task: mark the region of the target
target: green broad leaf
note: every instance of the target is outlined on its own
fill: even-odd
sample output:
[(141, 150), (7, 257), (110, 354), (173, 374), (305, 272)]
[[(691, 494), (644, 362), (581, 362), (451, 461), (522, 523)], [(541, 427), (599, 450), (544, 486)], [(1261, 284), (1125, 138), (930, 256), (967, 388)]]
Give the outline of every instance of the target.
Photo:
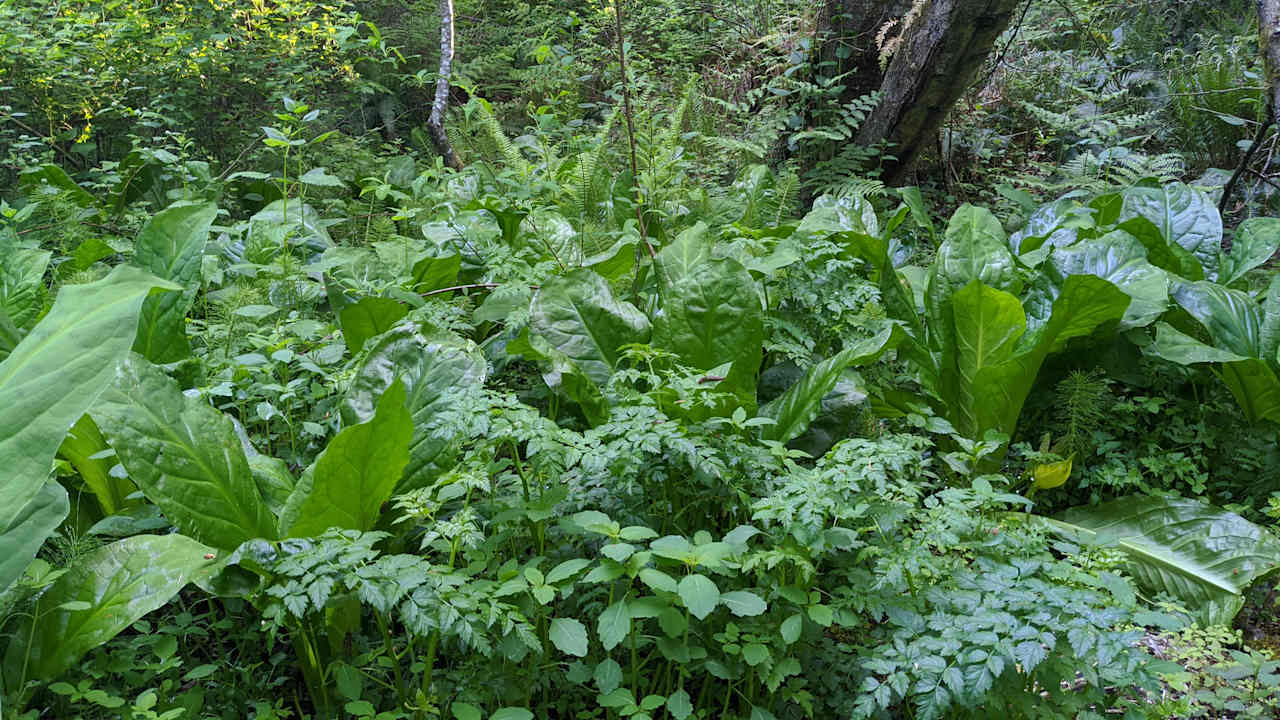
[(35, 324), (43, 308), (45, 292), (44, 278), (52, 256), (50, 251), (19, 248), (5, 249), (0, 260), (0, 311), (7, 315), (9, 321), (17, 330), (27, 330)]
[(1172, 292), (1174, 300), (1207, 330), (1214, 346), (1248, 358), (1262, 358), (1262, 337), (1263, 315), (1257, 303), (1246, 293), (1206, 281), (1177, 283)]
[(1090, 507), (1075, 508), (1054, 519), (1043, 519), (1050, 529), (1076, 541), (1112, 543), (1127, 555), (1126, 569), (1142, 589), (1151, 594), (1165, 592), (1178, 599), (1204, 625), (1229, 625), (1242, 605), (1242, 591), (1257, 579), (1272, 572), (1280, 552), (1280, 540), (1266, 529), (1225, 510), (1189, 499), (1133, 496)]
[(1153, 322), (1165, 312), (1169, 303), (1169, 279), (1165, 272), (1147, 261), (1147, 251), (1137, 239), (1123, 231), (1114, 231), (1099, 238), (1082, 241), (1072, 246), (1055, 248), (1050, 255), (1045, 270), (1046, 278), (1057, 288), (1070, 275), (1093, 275), (1109, 282), (1131, 298), (1120, 325), (1120, 329), (1143, 327)]
[(117, 254), (117, 250), (99, 238), (93, 237), (80, 243), (72, 253), (69, 260), (62, 263), (58, 269), (58, 274), (63, 277), (67, 277), (76, 272), (88, 269), (95, 263)]
[(259, 491), (231, 419), (199, 399), (184, 395), (177, 383), (136, 354), (118, 365), (115, 381), (92, 413), (132, 480), (175, 526), (198, 541), (225, 550), (233, 550), (249, 539), (276, 539), (275, 521)]
[(590, 565), (591, 561), (584, 558), (574, 558), (576, 559), (567, 560), (557, 565), (546, 574), (545, 582), (548, 584), (556, 584), (572, 578)]
[(629, 604), (625, 598), (607, 607), (601, 614), (597, 621), (597, 633), (605, 650), (610, 651), (624, 640), (631, 631), (632, 616)]
[(324, 168), (313, 168), (297, 178), (298, 182), (313, 186), (324, 187), (333, 187), (340, 188), (345, 187), (343, 182), (338, 178), (328, 174)]
[(756, 377), (763, 358), (764, 314), (760, 286), (747, 269), (738, 261), (727, 258), (703, 260), (678, 279), (664, 286), (662, 311), (654, 321), (652, 345), (678, 355), (682, 365), (704, 372), (728, 363), (733, 363), (727, 376), (718, 387), (735, 395), (739, 404), (754, 412)]
[(692, 704), (690, 695), (682, 688), (671, 694), (667, 699), (666, 706), (668, 711), (675, 720), (685, 720), (693, 714), (694, 708)]
[(1219, 278), (1219, 257), (1223, 235), (1223, 223), (1217, 208), (1207, 194), (1182, 183), (1171, 183), (1160, 187), (1134, 186), (1123, 191), (1123, 208), (1120, 216), (1121, 222), (1136, 217), (1145, 218), (1157, 227), (1167, 243), (1189, 252), (1203, 268), (1204, 277)]
[(1026, 328), (1026, 320), (1020, 301), (1013, 295), (987, 286), (975, 280), (951, 297), (954, 344), (944, 349), (944, 359), (940, 385), (941, 394), (949, 409), (948, 419), (963, 436), (973, 439), (981, 438), (987, 429), (1001, 428), (999, 419), (983, 414), (982, 398), (985, 393), (1003, 391), (979, 382), (980, 373), (1009, 363)]
[(1250, 271), (1262, 265), (1272, 258), (1280, 247), (1280, 218), (1266, 217), (1257, 217), (1246, 220), (1237, 228), (1230, 253), (1220, 254), (1218, 282), (1224, 285), (1230, 285)]
[(720, 602), (736, 616), (743, 617), (751, 617), (763, 614), (767, 609), (767, 605), (764, 600), (754, 593), (747, 591), (732, 591), (720, 595)]
[(506, 351), (509, 355), (522, 357), (539, 365), (542, 370), (542, 377), (547, 386), (561, 392), (577, 404), (590, 424), (597, 425), (604, 423), (609, 418), (609, 404), (599, 386), (566, 354), (553, 347), (547, 339), (540, 335), (530, 335), (527, 329), (506, 345)]
[(71, 179), (59, 166), (50, 163), (22, 172), (19, 178), (19, 185), (25, 196), (32, 197), (40, 193), (45, 188), (53, 189), (67, 197), (74, 204), (82, 208), (91, 208), (98, 204), (94, 197)]
[(1093, 334), (1099, 327), (1117, 324), (1124, 315), (1130, 299), (1109, 282), (1091, 275), (1073, 275), (1064, 280), (1060, 293), (1048, 310), (1048, 318), (1037, 319), (1040, 325), (1020, 333), (1024, 317), (1015, 297), (975, 283), (955, 295), (951, 332), (953, 344), (944, 349), (944, 369), (940, 390), (949, 412), (948, 420), (967, 438), (980, 439), (991, 429), (1012, 436), (1024, 403), (1047, 356), (1065, 349), (1069, 340)]
[(533, 720), (534, 714), (527, 709), (514, 707), (505, 707), (497, 710), (490, 716), (490, 720)]
[(360, 351), (368, 340), (390, 330), (408, 314), (409, 308), (399, 301), (389, 298), (370, 296), (343, 307), (339, 314), (343, 337), (349, 352), (354, 355)]
[(1275, 362), (1277, 367), (1280, 367), (1280, 274), (1277, 274), (1271, 281), (1266, 292), (1261, 298), (1260, 305), (1262, 316), (1262, 323), (1259, 334), (1262, 357), (1270, 362)]
[(622, 669), (616, 661), (610, 658), (606, 658), (596, 666), (593, 672), (593, 678), (600, 693), (607, 694), (620, 687), (623, 677)]
[(309, 488), (299, 487), (294, 494), (307, 493), (300, 503), (296, 519), (286, 531), (289, 537), (319, 536), (331, 527), (367, 531), (374, 527), (381, 513), (382, 506), (392, 495), (410, 458), (410, 445), (414, 429), (411, 415), (405, 404), (405, 386), (397, 381), (380, 397), (373, 417), (365, 422), (347, 427), (334, 437), (315, 463)]
[(185, 321), (201, 282), (201, 266), (210, 228), (217, 214), (217, 206), (212, 203), (171, 207), (155, 215), (145, 223), (135, 241), (133, 265), (182, 287), (181, 293), (161, 293), (147, 299), (142, 308), (134, 350), (152, 362), (162, 364), (184, 359), (191, 354), (186, 334)]
[(1188, 365), (1204, 363), (1226, 363), (1249, 360), (1248, 358), (1217, 347), (1207, 345), (1179, 331), (1165, 323), (1157, 323), (1155, 342), (1143, 349), (1145, 353), (1182, 365)]
[(21, 573), (57, 522), (48, 522), (57, 509), (68, 507), (65, 493), (45, 486), (55, 454), (71, 426), (83, 415), (109, 383), (115, 366), (132, 345), (140, 307), (151, 288), (177, 289), (170, 284), (130, 267), (117, 267), (107, 278), (90, 284), (63, 286), (49, 314), (18, 344), (0, 366), (0, 462), (6, 471), (0, 486), (0, 544), (0, 589), (7, 588)]
[(487, 372), (487, 363), (474, 344), (449, 333), (435, 331), (417, 323), (404, 323), (374, 340), (351, 383), (342, 408), (343, 424), (352, 425), (368, 421), (373, 416), (380, 397), (397, 380), (403, 383), (406, 391), (405, 404), (412, 417), (413, 435), (410, 447), (410, 458), (395, 492), (402, 493), (425, 486), (442, 472), (452, 467), (456, 441), (444, 428), (456, 427), (449, 414), (468, 393), (478, 392), (483, 385)]
[(481, 709), (469, 703), (457, 702), (453, 702), (450, 706), (450, 710), (455, 720), (482, 720), (483, 717)]
[(577, 657), (585, 657), (588, 652), (588, 634), (584, 625), (576, 619), (570, 618), (556, 618), (551, 621), (548, 636), (551, 641), (561, 652)]
[(909, 209), (912, 218), (919, 227), (926, 230), (931, 238), (936, 238), (936, 230), (929, 212), (919, 187), (911, 186), (898, 189), (903, 202)]
[(720, 602), (721, 594), (713, 581), (703, 575), (694, 573), (684, 577), (679, 581), (678, 593), (686, 607), (692, 615), (700, 620), (705, 619), (715, 608)]
[(796, 382), (778, 397), (759, 410), (761, 416), (773, 418), (776, 422), (763, 428), (761, 434), (764, 439), (787, 442), (802, 434), (822, 409), (822, 401), (835, 387), (845, 369), (873, 362), (893, 346), (900, 335), (895, 334), (891, 328), (887, 328), (874, 337), (861, 341), (833, 356), (814, 365)]
[(605, 386), (617, 363), (619, 348), (627, 344), (648, 342), (650, 330), (649, 320), (631, 304), (615, 298), (607, 280), (591, 271), (581, 269), (551, 280), (535, 293), (531, 307), (530, 332), (544, 338), (552, 348), (568, 357), (582, 373), (598, 386)]
[(30, 616), (23, 616), (4, 658), (6, 687), (22, 687), (21, 679), (50, 680), (69, 669), (87, 652), (101, 645), (148, 613), (166, 604), (185, 585), (210, 573), (220, 565), (211, 549), (183, 535), (141, 535), (114, 542), (81, 557), (41, 596), (34, 626)]
[(1146, 218), (1141, 216), (1128, 219), (1116, 226), (1117, 230), (1128, 233), (1136, 239), (1146, 248), (1148, 260), (1155, 266), (1172, 274), (1188, 280), (1201, 280), (1205, 278), (1204, 270), (1199, 261), (1190, 252), (1175, 244), (1168, 243), (1157, 226)]
[(0, 362), (7, 358), (12, 351), (18, 346), (25, 334), (25, 332), (18, 328), (11, 320), (6, 312), (0, 308)]
[(287, 463), (281, 459), (255, 453), (247, 453), (247, 460), (260, 493), (270, 512), (278, 517), (283, 511), (289, 497), (296, 486), (296, 480), (289, 471)]
[(76, 470), (87, 487), (97, 499), (104, 516), (114, 515), (126, 506), (128, 496), (137, 490), (137, 486), (127, 478), (113, 477), (109, 472), (115, 463), (114, 454), (96, 423), (87, 413), (75, 423), (59, 448), (58, 455), (68, 461)]
[(803, 614), (797, 613), (784, 620), (780, 627), (780, 634), (785, 643), (789, 644), (793, 644), (800, 638), (803, 628)]
[(960, 207), (952, 216), (930, 271), (929, 282), (925, 292), (926, 306), (931, 328), (942, 329), (947, 326), (951, 296), (975, 280), (995, 290), (1017, 293), (1020, 287), (1013, 256), (1009, 250), (1005, 233), (998, 220), (986, 209), (966, 204)]
[(454, 286), (461, 268), (461, 255), (457, 253), (439, 257), (429, 256), (418, 261), (413, 265), (411, 286), (414, 292), (421, 293), (426, 293)]
[(712, 244), (708, 236), (708, 226), (701, 221), (679, 233), (676, 238), (659, 252), (655, 260), (659, 278), (662, 283), (676, 283), (686, 277), (697, 267), (712, 258)]
[(1255, 424), (1268, 420), (1275, 423), (1280, 423), (1280, 381), (1275, 370), (1271, 366), (1259, 359), (1252, 358), (1244, 361), (1228, 363), (1221, 366), (1220, 375), (1224, 383), (1238, 402), (1247, 420)]
[(610, 281), (616, 281), (631, 272), (635, 265), (636, 251), (640, 239), (637, 234), (623, 236), (607, 248), (583, 259), (582, 266), (589, 269)]
[(857, 195), (838, 197), (831, 195), (823, 195), (815, 200), (812, 207), (802, 220), (794, 233), (796, 237), (817, 239), (844, 232), (852, 232), (875, 236), (880, 235), (879, 223), (872, 204), (864, 197)]

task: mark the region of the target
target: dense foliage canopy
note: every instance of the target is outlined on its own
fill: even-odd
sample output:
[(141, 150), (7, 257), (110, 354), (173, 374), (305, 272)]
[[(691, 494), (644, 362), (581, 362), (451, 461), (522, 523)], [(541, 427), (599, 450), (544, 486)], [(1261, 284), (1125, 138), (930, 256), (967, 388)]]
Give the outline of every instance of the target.
[(559, 0), (182, 0), (0, 0), (0, 714), (9, 719), (349, 719), (1252, 718), (1280, 718), (1280, 445), (1280, 171), (1276, 167), (1280, 2), (1065, 0)]

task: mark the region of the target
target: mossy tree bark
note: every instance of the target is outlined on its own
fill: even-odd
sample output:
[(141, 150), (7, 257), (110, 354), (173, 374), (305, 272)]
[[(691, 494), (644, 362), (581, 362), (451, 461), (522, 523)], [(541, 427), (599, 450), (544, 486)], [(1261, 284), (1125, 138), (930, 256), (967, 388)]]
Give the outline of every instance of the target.
[(886, 162), (883, 178), (890, 184), (900, 183), (922, 150), (932, 144), (949, 110), (964, 93), (991, 52), (998, 38), (1008, 27), (1023, 0), (927, 0), (918, 16), (907, 30), (886, 70), (881, 73), (876, 36), (885, 23), (901, 16), (913, 3), (903, 0), (828, 0), (823, 11), (829, 29), (819, 58), (835, 57), (840, 60), (839, 68), (855, 72), (846, 82), (846, 95), (850, 100), (878, 87), (884, 99), (861, 126), (855, 142), (867, 146), (889, 141), (894, 159)]

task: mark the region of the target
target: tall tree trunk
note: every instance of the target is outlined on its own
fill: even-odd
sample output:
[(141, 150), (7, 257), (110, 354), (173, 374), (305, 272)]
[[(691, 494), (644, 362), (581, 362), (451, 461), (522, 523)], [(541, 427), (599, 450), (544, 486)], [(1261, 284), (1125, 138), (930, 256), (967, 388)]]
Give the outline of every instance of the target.
[(441, 29), (440, 60), (437, 82), (430, 114), (427, 123), (429, 135), (436, 149), (450, 168), (461, 170), (463, 165), (449, 140), (444, 128), (444, 116), (447, 109), (454, 49), (454, 13), (452, 0), (440, 0)]
[(899, 183), (921, 151), (934, 142), (937, 132), (953, 104), (959, 99), (984, 63), (998, 38), (1006, 30), (1022, 0), (929, 0), (920, 16), (911, 26), (892, 59), (881, 84), (883, 100), (862, 125), (856, 139), (859, 144), (868, 146), (886, 140), (893, 144), (892, 154), (897, 159), (885, 167), (884, 180), (891, 184)]
[(1265, 62), (1267, 87), (1268, 119), (1273, 123), (1280, 123), (1280, 0), (1257, 0), (1259, 18), (1260, 40)]
[(882, 27), (905, 14), (911, 5), (910, 0), (828, 0), (823, 6), (818, 19), (819, 47), (819, 74), (826, 77), (845, 76), (839, 103), (845, 104), (879, 88), (884, 74), (881, 68), (876, 37)]

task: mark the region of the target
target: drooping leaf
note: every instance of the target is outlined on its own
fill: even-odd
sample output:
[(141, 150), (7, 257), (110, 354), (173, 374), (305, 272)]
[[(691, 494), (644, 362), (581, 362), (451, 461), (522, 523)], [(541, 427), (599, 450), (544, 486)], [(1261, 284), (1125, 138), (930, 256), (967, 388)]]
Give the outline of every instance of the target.
[(873, 236), (880, 236), (879, 223), (873, 206), (866, 198), (856, 195), (838, 197), (831, 195), (823, 195), (815, 200), (812, 207), (802, 220), (794, 233), (795, 237), (816, 239), (843, 232), (855, 232)]
[(116, 513), (125, 507), (127, 497), (138, 489), (130, 479), (111, 476), (110, 471), (115, 462), (113, 452), (90, 415), (84, 415), (77, 421), (61, 444), (58, 454), (72, 464), (90, 491), (95, 495), (104, 514), (108, 516)]
[(34, 497), (25, 502), (17, 513), (6, 513), (4, 524), (0, 526), (0, 579), (10, 584), (21, 575), (49, 536), (58, 528), (70, 511), (69, 497), (64, 487), (57, 482), (52, 480), (43, 484)]
[(1209, 363), (1225, 363), (1248, 360), (1248, 358), (1224, 349), (1205, 344), (1196, 339), (1181, 332), (1166, 323), (1157, 323), (1155, 342), (1143, 349), (1145, 353), (1182, 365)]
[(339, 314), (344, 340), (350, 353), (355, 354), (363, 347), (366, 341), (389, 330), (407, 315), (409, 311), (408, 307), (399, 301), (389, 298), (370, 296), (343, 307)]
[(151, 288), (177, 289), (171, 285), (131, 267), (118, 267), (104, 280), (84, 285), (63, 286), (52, 309), (0, 365), (0, 466), (6, 469), (0, 485), (0, 528), (16, 531), (0, 536), (0, 588), (8, 588), (34, 554), (48, 532), (37, 532), (37, 526), (20, 520), (48, 516), (37, 508), (53, 507), (51, 497), (38, 498), (44, 493), (53, 458), (67, 431), (85, 412), (109, 383), (114, 366), (132, 345), (139, 309)]
[(1205, 193), (1182, 183), (1169, 183), (1160, 187), (1136, 186), (1123, 191), (1123, 208), (1120, 216), (1122, 221), (1135, 217), (1143, 217), (1151, 221), (1160, 231), (1166, 242), (1186, 250), (1198, 260), (1208, 278), (1218, 278), (1219, 256), (1223, 234), (1222, 219), (1215, 204)]
[(330, 528), (370, 531), (377, 522), (382, 506), (391, 496), (410, 458), (410, 442), (413, 436), (412, 418), (405, 404), (405, 385), (397, 380), (381, 395), (372, 418), (365, 422), (347, 427), (334, 437), (315, 463), (306, 497), (302, 500), (296, 521), (285, 530), (290, 537), (308, 537), (321, 535)]
[(691, 268), (685, 275), (664, 287), (662, 311), (654, 321), (653, 346), (679, 355), (681, 363), (696, 370), (707, 371), (728, 363), (733, 363), (729, 374), (719, 387), (737, 396), (740, 403), (754, 412), (756, 375), (761, 364), (764, 335), (762, 302), (758, 284), (745, 267), (735, 260), (723, 258), (706, 260)]
[(546, 283), (534, 296), (531, 308), (530, 331), (544, 337), (552, 347), (572, 360), (576, 366), (597, 385), (604, 387), (616, 366), (619, 348), (629, 343), (643, 343), (649, 340), (650, 327), (648, 319), (631, 304), (615, 298), (606, 280), (590, 270), (577, 270)]
[(1262, 265), (1271, 259), (1280, 248), (1280, 218), (1268, 217), (1257, 217), (1245, 220), (1237, 229), (1230, 252), (1222, 254), (1220, 259), (1218, 281), (1224, 285), (1229, 285), (1242, 277), (1248, 272)]
[(1118, 224), (1116, 229), (1127, 233), (1136, 239), (1146, 248), (1148, 260), (1155, 266), (1172, 274), (1188, 280), (1202, 280), (1205, 276), (1204, 269), (1194, 255), (1177, 244), (1172, 244), (1167, 241), (1158, 227), (1145, 217), (1135, 216)]
[(181, 588), (217, 567), (220, 563), (212, 549), (182, 535), (139, 535), (104, 546), (78, 559), (40, 598), (38, 618), (32, 626), (31, 616), (24, 616), (4, 658), (6, 687), (21, 687), (20, 678), (50, 680), (71, 667), (87, 652), (101, 645), (148, 613), (166, 604)]
[(1265, 420), (1280, 424), (1280, 378), (1271, 365), (1259, 359), (1251, 358), (1247, 360), (1222, 364), (1220, 375), (1224, 383), (1237, 401), (1249, 422), (1257, 424)]
[(823, 400), (836, 385), (842, 372), (847, 368), (872, 362), (892, 347), (895, 334), (891, 328), (887, 328), (874, 337), (864, 340), (813, 366), (796, 382), (781, 395), (760, 409), (760, 415), (773, 418), (777, 423), (764, 427), (761, 434), (766, 439), (787, 442), (803, 433), (821, 409)]
[(147, 498), (161, 508), (167, 518), (183, 532), (204, 543), (225, 550), (233, 550), (245, 541), (257, 538), (276, 539), (275, 520), (260, 493), (231, 420), (198, 398), (188, 397), (161, 371), (136, 355), (119, 364), (114, 383), (94, 410), (96, 419), (125, 469)]
[(673, 283), (679, 281), (712, 256), (712, 245), (708, 236), (708, 227), (705, 223), (699, 222), (693, 226), (679, 233), (676, 238), (659, 252), (655, 260), (660, 281), (664, 283)]
[(1114, 543), (1128, 556), (1127, 570), (1140, 586), (1152, 594), (1165, 592), (1180, 600), (1204, 625), (1229, 625), (1242, 604), (1241, 592), (1258, 578), (1273, 571), (1280, 552), (1280, 541), (1269, 531), (1233, 513), (1190, 499), (1137, 496), (1115, 500), (1098, 506), (1076, 508), (1046, 522), (1053, 530), (1067, 535)]
[(11, 248), (0, 254), (0, 311), (6, 314), (10, 322), (19, 330), (26, 330), (35, 324), (43, 307), (44, 295), (44, 276), (53, 254), (48, 251), (18, 248)]
[(455, 443), (453, 437), (443, 430), (456, 426), (449, 414), (465, 394), (477, 392), (483, 385), (488, 365), (473, 343), (451, 334), (431, 330), (418, 323), (404, 323), (379, 337), (368, 352), (351, 383), (342, 408), (343, 423), (350, 426), (373, 418), (380, 397), (398, 378), (406, 388), (405, 404), (412, 417), (414, 431), (410, 449), (410, 458), (396, 492), (404, 492), (424, 486), (441, 470), (450, 465)]
[(97, 205), (97, 200), (89, 193), (72, 180), (65, 171), (55, 164), (47, 163), (20, 173), (19, 185), (25, 195), (32, 197), (39, 193), (42, 188), (51, 188), (63, 194), (76, 205), (82, 208), (89, 208)]
[(145, 223), (135, 242), (134, 265), (183, 287), (181, 292), (159, 294), (147, 299), (142, 308), (134, 350), (154, 363), (161, 364), (182, 360), (190, 355), (184, 321), (199, 288), (202, 260), (210, 228), (217, 214), (217, 206), (212, 203), (171, 207), (155, 215)]

